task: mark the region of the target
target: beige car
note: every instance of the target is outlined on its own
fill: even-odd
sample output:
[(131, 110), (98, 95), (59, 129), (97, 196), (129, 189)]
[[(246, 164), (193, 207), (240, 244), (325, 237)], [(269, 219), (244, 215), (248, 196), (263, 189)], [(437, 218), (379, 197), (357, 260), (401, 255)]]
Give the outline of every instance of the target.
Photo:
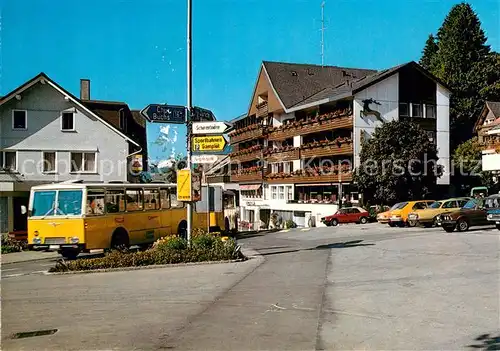
[(471, 199), (467, 197), (462, 197), (460, 198), (452, 198), (444, 200), (437, 201), (431, 205), (427, 208), (412, 211), (408, 216), (408, 221), (414, 222), (411, 224), (416, 224), (428, 227), (435, 225), (437, 225), (436, 220), (438, 215), (447, 212), (459, 210), (461, 208)]

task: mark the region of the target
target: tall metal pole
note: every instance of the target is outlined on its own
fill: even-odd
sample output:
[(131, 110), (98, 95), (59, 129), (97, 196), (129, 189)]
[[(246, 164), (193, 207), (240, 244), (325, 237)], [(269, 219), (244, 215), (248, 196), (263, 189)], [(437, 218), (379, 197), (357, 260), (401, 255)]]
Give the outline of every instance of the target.
[[(187, 111), (186, 115), (187, 139), (187, 165), (188, 169), (192, 170), (191, 161), (191, 120), (192, 98), (192, 26), (192, 0), (187, 0)], [(192, 202), (188, 202), (187, 207), (187, 236), (188, 244), (192, 243), (191, 242), (192, 224), (192, 213), (193, 207)], [(192, 183), (190, 187), (192, 189)]]

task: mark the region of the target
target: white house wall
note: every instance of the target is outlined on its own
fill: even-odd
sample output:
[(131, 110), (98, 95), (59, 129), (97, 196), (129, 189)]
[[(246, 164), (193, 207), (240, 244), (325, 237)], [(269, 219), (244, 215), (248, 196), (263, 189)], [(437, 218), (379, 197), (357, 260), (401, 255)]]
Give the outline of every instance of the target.
[(450, 185), (450, 171), (451, 173), (450, 164), (450, 137), (449, 102), (450, 94), (448, 90), (439, 84), (437, 84), (436, 95), (436, 115), (437, 119), (436, 124), (436, 139), (439, 159), (438, 164), (442, 165), (444, 169), (444, 175), (438, 179), (437, 183), (443, 185)]
[(492, 150), (488, 152), (483, 152), (482, 159), (482, 170), (485, 171), (500, 171), (500, 154), (496, 153)]
[[(23, 93), (21, 100), (13, 99), (0, 107), (0, 149), (18, 151), (18, 171), (29, 181), (61, 181), (77, 178), (92, 181), (127, 180), (127, 169), (126, 158), (128, 154), (128, 142), (120, 135), (86, 112), (79, 110), (73, 103), (65, 100), (63, 96), (48, 84), (38, 84)], [(77, 175), (69, 173), (70, 151), (79, 152), (96, 152), (97, 172)], [(57, 174), (44, 174), (42, 170), (43, 158), (42, 151), (56, 151)], [(12, 109), (27, 110), (27, 130), (12, 130)], [(61, 113), (68, 110), (74, 111), (75, 132), (61, 132)]]
[(354, 120), (354, 167), (359, 167), (359, 157), (361, 149), (361, 135), (363, 130), (367, 136), (371, 136), (377, 126), (381, 126), (382, 122), (378, 121), (376, 117), (372, 115), (368, 116), (360, 116), (363, 109), (363, 100), (372, 98), (381, 104), (370, 104), (371, 109), (380, 112), (382, 119), (386, 122), (394, 120), (398, 120), (399, 116), (398, 106), (399, 96), (399, 72), (388, 78), (369, 87), (355, 94), (353, 106)]

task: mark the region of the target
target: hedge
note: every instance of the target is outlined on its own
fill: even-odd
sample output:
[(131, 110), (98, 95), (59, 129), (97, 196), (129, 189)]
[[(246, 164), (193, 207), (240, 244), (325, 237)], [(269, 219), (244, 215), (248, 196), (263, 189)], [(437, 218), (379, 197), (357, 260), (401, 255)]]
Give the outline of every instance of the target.
[(84, 271), (102, 269), (156, 265), (196, 262), (215, 261), (223, 261), (232, 260), (244, 257), (239, 250), (234, 239), (217, 237), (212, 235), (198, 235), (192, 239), (191, 247), (188, 247), (187, 241), (178, 237), (168, 237), (160, 239), (148, 250), (136, 252), (129, 252), (113, 251), (106, 253), (104, 257), (85, 259), (85, 258), (69, 261), (60, 260), (48, 272)]

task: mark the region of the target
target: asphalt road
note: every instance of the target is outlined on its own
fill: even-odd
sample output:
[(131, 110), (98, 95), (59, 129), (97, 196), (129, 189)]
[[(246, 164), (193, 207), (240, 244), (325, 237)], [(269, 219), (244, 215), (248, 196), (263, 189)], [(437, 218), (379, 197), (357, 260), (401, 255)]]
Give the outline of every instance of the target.
[[(30, 274), (10, 277), (2, 281), (2, 349), (99, 350), (105, 349), (142, 350), (176, 349), (181, 350), (351, 350), (355, 349), (418, 350), (467, 349), (468, 345), (498, 342), (500, 301), (499, 231), (481, 228), (465, 233), (445, 233), (442, 229), (392, 228), (376, 224), (302, 230), (298, 229), (265, 235), (253, 235), (239, 240), (242, 246), (255, 248), (262, 255), (243, 263), (194, 266), (124, 272), (50, 276), (35, 273), (51, 261), (7, 265)], [(58, 329), (53, 335), (13, 339), (12, 334), (42, 329)]]

